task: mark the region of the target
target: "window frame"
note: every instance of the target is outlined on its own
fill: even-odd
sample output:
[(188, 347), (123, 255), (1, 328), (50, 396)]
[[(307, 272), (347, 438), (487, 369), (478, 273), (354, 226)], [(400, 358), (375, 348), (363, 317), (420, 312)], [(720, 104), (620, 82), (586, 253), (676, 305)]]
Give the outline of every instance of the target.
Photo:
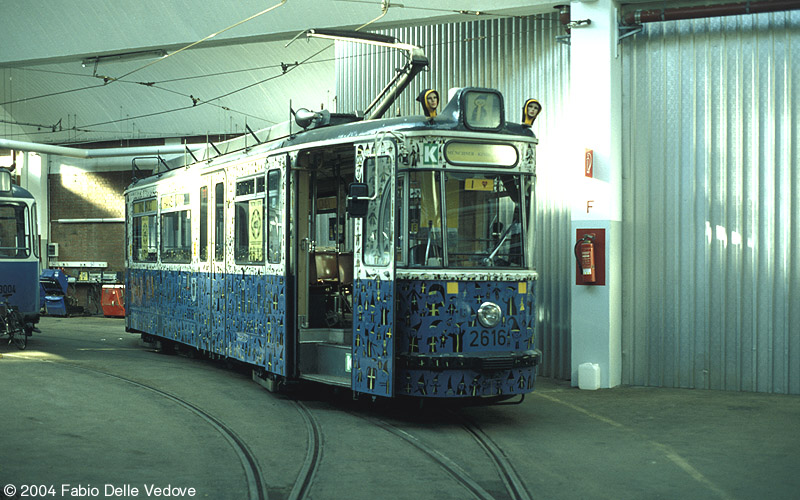
[[(15, 243), (14, 247), (3, 247), (3, 251), (11, 251), (15, 255), (3, 255), (3, 258), (24, 260), (31, 257), (33, 249), (32, 227), (30, 222), (31, 212), (31, 207), (23, 201), (9, 200), (3, 200), (0, 208), (11, 208), (13, 211), (13, 218), (4, 219), (12, 222), (13, 226), (11, 229)], [(22, 229), (21, 234), (22, 238), (22, 246), (20, 246), (20, 221), (22, 221)]]
[[(131, 204), (131, 216), (133, 220), (131, 231), (132, 261), (136, 263), (156, 263), (159, 261), (160, 247), (159, 238), (160, 240), (158, 209), (158, 199), (156, 195), (134, 200)], [(147, 255), (153, 255), (152, 259), (144, 259), (140, 258), (142, 249), (141, 222), (144, 218), (148, 218), (148, 236)], [(142, 210), (137, 212), (137, 205), (142, 205)], [(154, 229), (149, 228), (152, 221)], [(152, 244), (151, 239), (155, 239), (154, 246)], [(152, 252), (148, 251), (152, 248), (156, 250)], [(152, 207), (147, 205), (152, 203)], [(151, 234), (155, 238), (150, 238)]]
[[(191, 264), (193, 257), (191, 193), (187, 191), (162, 195), (158, 198), (160, 209), (159, 213), (160, 235), (159, 250), (160, 262), (166, 264)], [(169, 241), (174, 241), (174, 246), (168, 252), (164, 246)], [(166, 231), (171, 231), (170, 238), (166, 237)]]

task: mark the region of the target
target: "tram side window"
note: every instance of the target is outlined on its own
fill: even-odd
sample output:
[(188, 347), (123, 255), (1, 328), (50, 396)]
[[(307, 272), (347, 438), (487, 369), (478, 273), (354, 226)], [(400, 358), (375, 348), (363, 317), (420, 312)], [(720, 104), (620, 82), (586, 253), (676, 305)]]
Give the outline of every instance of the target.
[(440, 267), (443, 263), (443, 253), (444, 243), (442, 232), (441, 174), (435, 171), (414, 171), (409, 174), (408, 222), (409, 252), (409, 264), (413, 266)]
[(28, 215), (27, 205), (20, 203), (4, 203), (0, 205), (0, 257), (15, 258), (26, 258), (30, 256), (30, 232), (26, 222)]
[(200, 189), (200, 238), (199, 259), (203, 262), (207, 261), (208, 255), (208, 187), (203, 185)]
[[(35, 202), (32, 206), (31, 216), (32, 226), (32, 230), (31, 234), (34, 239), (39, 234), (38, 221), (38, 208)], [(38, 244), (33, 243), (32, 245), (33, 247), (35, 257), (40, 257), (40, 250)], [(35, 240), (31, 240), (32, 242)]]
[(375, 158), (366, 159), (364, 165), (364, 178), (370, 190), (370, 196), (374, 196), (375, 184), (375, 177), (377, 173), (377, 199), (370, 203), (364, 223), (364, 262), (369, 265), (384, 266), (389, 264), (392, 260), (394, 241), (394, 230), (393, 207), (391, 201), (393, 193), (392, 189), (391, 160), (388, 156), (380, 156), (376, 165)]
[(396, 185), (396, 193), (395, 198), (397, 218), (395, 253), (395, 261), (400, 262), (405, 261), (405, 242), (407, 231), (405, 224), (406, 220), (402, 215), (405, 209), (405, 193), (404, 189), (405, 183), (405, 175), (397, 176)]
[[(189, 202), (189, 194), (179, 194), (162, 198), (161, 229), (161, 261), (165, 263), (190, 263), (192, 255), (191, 250), (191, 212), (188, 208)], [(165, 209), (178, 208), (178, 210), (164, 212)]]
[(225, 200), (225, 196), (224, 183), (220, 182), (215, 185), (214, 202), (215, 200), (214, 216), (215, 220), (214, 225), (214, 243), (215, 252), (214, 257), (215, 261), (220, 261), (224, 260), (225, 236), (225, 216), (224, 212)]
[(158, 229), (156, 212), (157, 208), (157, 201), (153, 199), (134, 202), (133, 207), (133, 232), (132, 237), (133, 253), (132, 257), (135, 262), (156, 262), (158, 257), (157, 246), (157, 241)]
[(283, 230), (280, 211), (281, 206), (280, 203), (282, 192), (280, 170), (273, 170), (269, 172), (267, 180), (268, 212), (267, 216), (268, 224), (268, 259), (269, 263), (281, 263), (281, 243), (283, 236)]
[(161, 261), (168, 263), (187, 263), (191, 261), (191, 219), (189, 210), (175, 211), (177, 212), (161, 213), (162, 238)]
[(234, 223), (235, 233), (235, 260), (237, 264), (264, 264), (264, 185), (262, 177), (260, 184), (253, 179), (237, 182), (236, 194), (248, 197), (244, 199), (237, 198), (235, 205)]

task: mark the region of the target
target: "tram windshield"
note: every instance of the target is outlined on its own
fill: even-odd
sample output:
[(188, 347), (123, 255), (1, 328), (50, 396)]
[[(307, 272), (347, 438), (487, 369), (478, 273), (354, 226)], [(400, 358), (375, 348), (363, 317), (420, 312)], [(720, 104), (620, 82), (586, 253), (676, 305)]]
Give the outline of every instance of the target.
[(0, 203), (0, 257), (24, 259), (29, 257), (31, 252), (31, 247), (30, 228), (26, 222), (28, 219), (28, 207), (25, 203), (4, 201)]
[(530, 178), (519, 174), (475, 172), (414, 171), (408, 173), (408, 206), (407, 211), (408, 231), (399, 234), (408, 234), (408, 263), (410, 267), (493, 268), (520, 268), (524, 266), (525, 221), (527, 201), (525, 193), (530, 192)]

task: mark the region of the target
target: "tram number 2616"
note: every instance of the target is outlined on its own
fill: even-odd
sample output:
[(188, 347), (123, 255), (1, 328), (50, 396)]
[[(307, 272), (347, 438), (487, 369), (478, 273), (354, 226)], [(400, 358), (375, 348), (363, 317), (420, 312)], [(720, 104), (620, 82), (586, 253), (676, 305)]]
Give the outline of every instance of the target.
[(507, 344), (508, 339), (506, 333), (503, 331), (489, 331), (485, 330), (479, 331), (478, 330), (470, 332), (471, 338), (469, 345), (473, 347), (503, 346)]

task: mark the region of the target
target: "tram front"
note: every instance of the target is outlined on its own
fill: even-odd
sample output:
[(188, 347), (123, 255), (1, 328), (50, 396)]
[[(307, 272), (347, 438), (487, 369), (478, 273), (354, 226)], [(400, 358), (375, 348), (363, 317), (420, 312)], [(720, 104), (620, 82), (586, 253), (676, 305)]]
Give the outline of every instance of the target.
[[(516, 395), (532, 391), (540, 353), (534, 347), (536, 272), (532, 263), (534, 210), (535, 138), (525, 127), (505, 123), (502, 117), (502, 97), (496, 91), (463, 89), (427, 131), (415, 131), (376, 142), (385, 152), (370, 152), (364, 161), (364, 189), (372, 200), (360, 228), (363, 258), (374, 255), (372, 263), (362, 262), (361, 299), (356, 291), (354, 316), (354, 390), (376, 394), (447, 398)], [(478, 107), (498, 110), (496, 115), (479, 117), (475, 112)], [(385, 323), (384, 331), (372, 336), (376, 321)], [(392, 249), (384, 243), (394, 241)]]
[(30, 328), (39, 321), (40, 312), (39, 255), (37, 207), (34, 197), (26, 190), (12, 183), (11, 171), (0, 167), (0, 288), (1, 302), (7, 301), (9, 305), (17, 307)]

